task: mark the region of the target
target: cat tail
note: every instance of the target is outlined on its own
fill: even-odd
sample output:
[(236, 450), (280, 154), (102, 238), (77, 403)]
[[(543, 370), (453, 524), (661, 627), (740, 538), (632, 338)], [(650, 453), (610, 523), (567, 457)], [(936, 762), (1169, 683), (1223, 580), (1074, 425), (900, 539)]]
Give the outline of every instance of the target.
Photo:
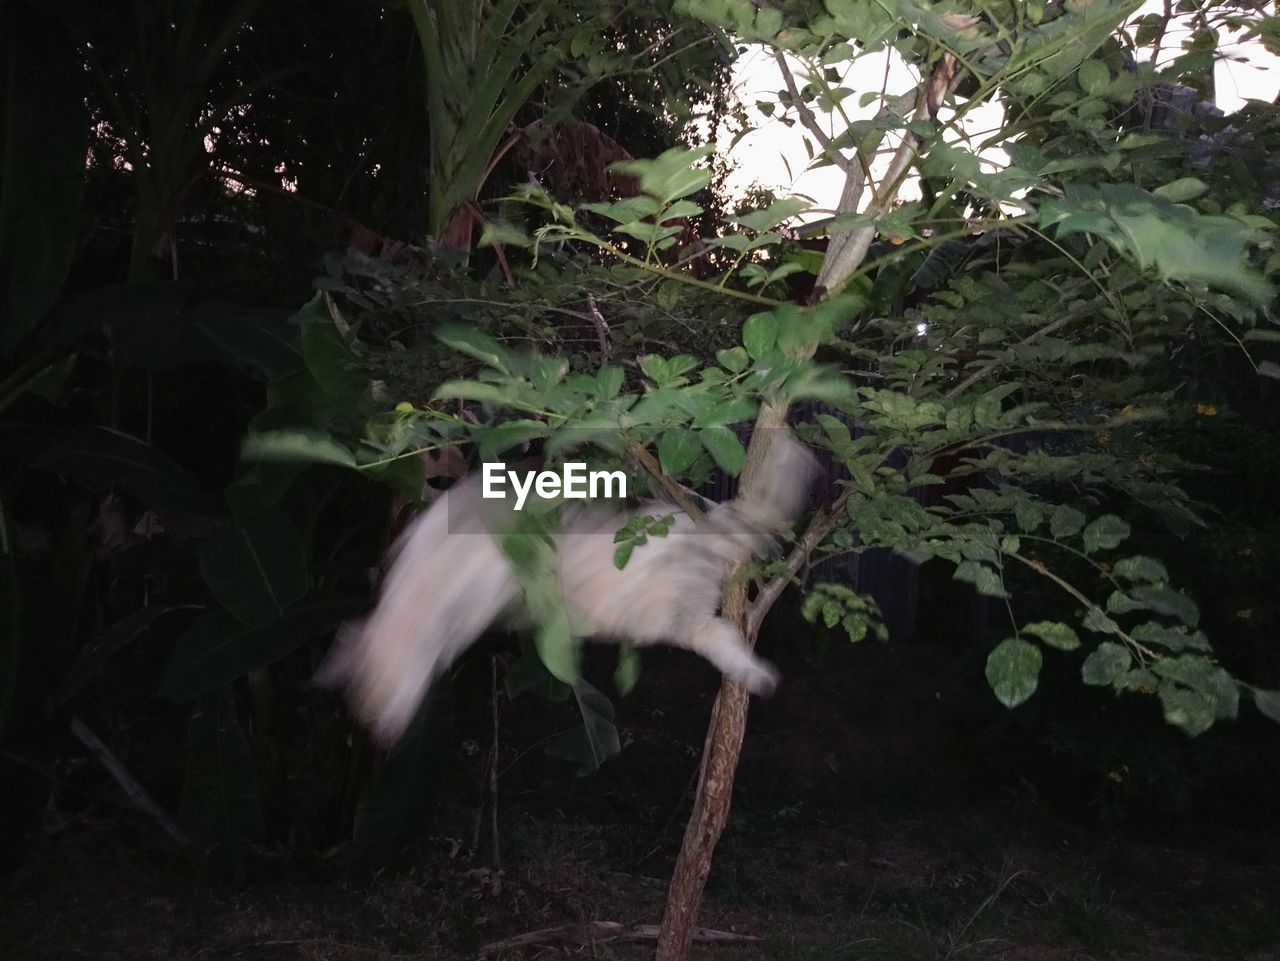
[(409, 526), (392, 552), (394, 560), (384, 579), (377, 606), (365, 620), (345, 624), (316, 678), (318, 684), (345, 690), (356, 715), (369, 727), (377, 742), (386, 745), (397, 740), (412, 719), (432, 682), (453, 664), (516, 597), (520, 586), (510, 565), (484, 524), (475, 494), (464, 485), (449, 490)]

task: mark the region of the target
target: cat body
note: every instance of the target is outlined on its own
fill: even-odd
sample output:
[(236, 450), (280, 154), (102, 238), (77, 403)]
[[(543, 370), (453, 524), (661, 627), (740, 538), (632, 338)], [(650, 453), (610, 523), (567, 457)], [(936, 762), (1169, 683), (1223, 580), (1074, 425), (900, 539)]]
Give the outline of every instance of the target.
[[(755, 694), (770, 694), (778, 683), (775, 669), (754, 654), (735, 625), (717, 614), (723, 588), (730, 571), (769, 547), (775, 537), (790, 527), (803, 508), (814, 469), (814, 458), (785, 430), (771, 440), (757, 494), (713, 506), (700, 521), (664, 504), (626, 511), (596, 506), (567, 508), (555, 539), (554, 570), (576, 635), (638, 646), (664, 643), (694, 651)], [(495, 536), (510, 520), (509, 508), (481, 497), (480, 478), (472, 476), (454, 485), (409, 526), (396, 546), (375, 608), (365, 620), (346, 626), (319, 676), (321, 683), (346, 688), (355, 712), (383, 744), (394, 742), (409, 723), (430, 686), (494, 621), (519, 615), (523, 594), (518, 574)], [(669, 532), (636, 548), (621, 571), (614, 565), (615, 534), (633, 518), (674, 514)]]

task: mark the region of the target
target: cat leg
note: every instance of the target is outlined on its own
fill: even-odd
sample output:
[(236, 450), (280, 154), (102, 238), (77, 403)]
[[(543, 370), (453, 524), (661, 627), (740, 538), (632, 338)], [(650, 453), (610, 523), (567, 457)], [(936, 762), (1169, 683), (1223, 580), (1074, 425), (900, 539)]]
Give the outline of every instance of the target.
[(691, 650), (708, 660), (724, 674), (754, 694), (766, 696), (773, 694), (778, 682), (778, 672), (765, 661), (757, 657), (746, 643), (738, 629), (724, 617), (712, 617), (687, 638), (677, 642), (678, 646)]

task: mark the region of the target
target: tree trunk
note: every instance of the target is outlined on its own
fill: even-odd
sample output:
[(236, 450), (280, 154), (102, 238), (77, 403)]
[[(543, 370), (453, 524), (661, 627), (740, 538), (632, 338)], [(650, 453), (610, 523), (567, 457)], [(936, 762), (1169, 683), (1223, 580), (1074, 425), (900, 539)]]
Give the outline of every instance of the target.
[[(734, 780), (744, 736), (750, 696), (744, 687), (725, 679), (713, 705), (695, 800), (669, 888), (666, 906), (657, 942), (656, 961), (684, 961), (690, 948), (714, 850), (726, 823), (730, 807)], [(761, 407), (740, 481), (740, 494), (755, 487), (774, 430), (785, 426), (787, 406), (770, 404)], [(733, 580), (726, 593), (722, 613), (740, 627), (749, 646), (755, 647), (756, 632), (748, 632), (748, 600), (746, 583)]]

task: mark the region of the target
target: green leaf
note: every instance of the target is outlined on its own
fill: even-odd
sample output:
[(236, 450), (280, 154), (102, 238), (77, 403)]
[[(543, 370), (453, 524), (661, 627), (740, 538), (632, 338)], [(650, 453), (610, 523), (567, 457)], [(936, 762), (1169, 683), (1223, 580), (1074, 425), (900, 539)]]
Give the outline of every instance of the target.
[(1050, 519), (1050, 531), (1055, 539), (1064, 539), (1072, 536), (1079, 532), (1085, 523), (1085, 515), (1076, 509), (1067, 505), (1060, 505), (1056, 509)]
[(620, 696), (625, 696), (630, 693), (638, 682), (640, 676), (641, 664), (639, 655), (633, 646), (628, 644), (624, 644), (619, 647), (618, 661), (614, 674), (614, 682)]
[(985, 675), (993, 691), (1002, 704), (1010, 709), (1023, 703), (1035, 692), (1042, 663), (1042, 655), (1038, 647), (1018, 638), (1008, 638), (1000, 643), (990, 654), (986, 662)]
[(573, 685), (580, 681), (579, 646), (573, 633), (569, 614), (561, 602), (542, 619), (535, 636), (537, 651), (544, 664), (552, 675), (566, 684)]
[(1155, 189), (1152, 193), (1174, 203), (1184, 203), (1202, 195), (1208, 190), (1207, 184), (1195, 177), (1185, 177)]
[(1009, 596), (1004, 587), (999, 573), (991, 567), (972, 560), (965, 560), (958, 565), (954, 574), (954, 579), (967, 582), (973, 584), (978, 593), (990, 597), (1004, 598)]
[(1160, 614), (1177, 618), (1190, 629), (1198, 626), (1199, 612), (1197, 605), (1189, 598), (1170, 588), (1160, 585), (1135, 585), (1130, 591), (1132, 596)]
[(547, 755), (575, 763), (579, 777), (592, 773), (611, 757), (621, 752), (621, 747), (614, 721), (613, 707), (607, 697), (583, 680), (573, 688), (582, 718), (582, 726), (558, 736), (547, 748)]
[(1049, 646), (1066, 651), (1077, 649), (1081, 645), (1078, 636), (1070, 626), (1059, 622), (1036, 622), (1022, 626), (1022, 633), (1033, 635)]
[(721, 469), (732, 476), (737, 476), (744, 465), (746, 453), (742, 443), (731, 429), (722, 426), (705, 428), (699, 431), (697, 435), (703, 446)]
[(322, 300), (316, 309), (324, 312), (322, 318), (307, 320), (302, 323), (302, 345), (306, 366), (323, 392), (341, 402), (355, 406), (363, 405), (371, 396), (371, 389), (367, 376), (356, 367), (356, 359), (343, 336), (329, 316)]
[(241, 458), (252, 461), (322, 463), (354, 468), (358, 467), (355, 457), (349, 448), (337, 442), (328, 433), (318, 430), (288, 430), (251, 431), (242, 443)]
[(149, 506), (161, 510), (192, 512), (207, 516), (217, 516), (225, 512), (220, 499), (197, 481), (195, 477), (156, 448), (130, 435), (108, 428), (100, 427), (78, 436), (38, 455), (32, 461), (32, 466), (74, 477), (102, 486), (118, 483)]
[(1149, 557), (1139, 555), (1119, 560), (1115, 564), (1113, 570), (1114, 576), (1132, 581), (1143, 581), (1153, 583), (1162, 583), (1168, 580), (1168, 573), (1164, 566), (1158, 561)]
[(490, 461), (501, 455), (530, 441), (548, 436), (550, 432), (549, 426), (543, 422), (527, 419), (519, 419), (499, 423), (479, 434), (479, 455), (482, 461)]
[(167, 607), (146, 607), (117, 621), (96, 635), (80, 650), (71, 666), (50, 695), (47, 702), (47, 710), (53, 712), (70, 700), (91, 681), (98, 677), (113, 656), (137, 637), (150, 629), (154, 622), (164, 615), (177, 610), (191, 609), (196, 605), (180, 605)]
[(436, 796), (450, 761), (450, 748), (454, 741), (452, 685), (447, 675), (431, 687), (416, 715), (389, 753), (356, 808), (352, 833), (353, 845), (358, 861), (380, 870), (398, 857), (409, 842), (422, 835), (430, 824), (437, 802)]
[(1099, 96), (1106, 93), (1111, 84), (1110, 73), (1105, 63), (1099, 60), (1087, 60), (1081, 64), (1078, 70), (1077, 78), (1081, 88), (1084, 92), (1092, 96)]
[(747, 318), (743, 327), (743, 344), (752, 359), (758, 360), (774, 348), (778, 334), (778, 317), (772, 313), (757, 313)]
[(1130, 533), (1130, 527), (1125, 521), (1114, 515), (1107, 514), (1099, 517), (1085, 527), (1082, 535), (1085, 554), (1091, 554), (1097, 551), (1115, 549)]
[(777, 201), (766, 208), (737, 217), (728, 218), (731, 222), (758, 232), (770, 231), (784, 222), (809, 209), (810, 203), (797, 197), (789, 197)]
[(1195, 736), (1205, 732), (1213, 725), (1215, 718), (1215, 705), (1213, 699), (1203, 692), (1166, 684), (1162, 684), (1158, 691), (1165, 719), (1168, 723), (1181, 728), (1191, 736)]
[(304, 367), (304, 359), (295, 317), (289, 318), (274, 310), (251, 310), (237, 306), (210, 303), (201, 305), (189, 312), (194, 327), (217, 352), (228, 366), (245, 371), (259, 379), (272, 380), (298, 371)]
[(710, 182), (711, 174), (709, 170), (692, 166), (710, 153), (711, 147), (687, 149), (677, 147), (668, 150), (652, 160), (642, 159), (618, 162), (611, 165), (609, 169), (632, 176), (638, 177), (642, 191), (665, 205), (700, 190)]
[(210, 858), (225, 868), (238, 868), (248, 844), (258, 839), (265, 829), (258, 791), (254, 760), (238, 716), (233, 689), (224, 688), (204, 695), (194, 707), (188, 727), (186, 766), (179, 817)]
[(725, 368), (733, 373), (738, 373), (746, 369), (750, 363), (750, 354), (742, 347), (728, 348), (717, 352), (717, 361)]
[(252, 670), (268, 666), (286, 656), (310, 640), (335, 629), (343, 620), (358, 613), (364, 605), (357, 601), (332, 595), (318, 595), (299, 602), (273, 623), (257, 628), (247, 628), (222, 609), (212, 609), (179, 639), (165, 666), (159, 689), (162, 695), (173, 701), (187, 701), (232, 682)]
[(598, 386), (597, 391), (600, 397), (610, 399), (617, 397), (623, 385), (625, 377), (625, 372), (621, 367), (607, 366), (600, 369), (596, 376)]
[(279, 619), (287, 608), (305, 594), (310, 583), (306, 552), (300, 533), (283, 513), (273, 511), (247, 518), (240, 524), (224, 527), (207, 540), (200, 550), (200, 569), (213, 594), (225, 608), (251, 628), (266, 625)]
[(658, 445), (658, 456), (663, 473), (670, 477), (677, 478), (682, 476), (691, 468), (703, 451), (703, 445), (699, 434), (683, 428), (678, 428), (662, 433)]
[(1082, 666), (1082, 679), (1085, 684), (1097, 686), (1109, 685), (1114, 683), (1127, 672), (1131, 663), (1131, 656), (1129, 650), (1121, 644), (1110, 642), (1103, 642), (1088, 656)]
[(501, 405), (509, 405), (518, 398), (513, 388), (505, 385), (498, 385), (479, 381), (453, 380), (444, 383), (437, 388), (434, 396), (438, 399), (456, 399), (495, 403)]
[(476, 328), (457, 325), (446, 325), (436, 330), (435, 336), (452, 349), (473, 357), (503, 373), (510, 373), (509, 357), (507, 351), (491, 337)]
[(505, 670), (505, 687), (509, 698), (513, 700), (526, 692), (530, 692), (548, 701), (557, 702), (566, 700), (571, 692), (570, 686), (556, 678), (549, 672), (535, 651), (527, 647), (523, 654)]

